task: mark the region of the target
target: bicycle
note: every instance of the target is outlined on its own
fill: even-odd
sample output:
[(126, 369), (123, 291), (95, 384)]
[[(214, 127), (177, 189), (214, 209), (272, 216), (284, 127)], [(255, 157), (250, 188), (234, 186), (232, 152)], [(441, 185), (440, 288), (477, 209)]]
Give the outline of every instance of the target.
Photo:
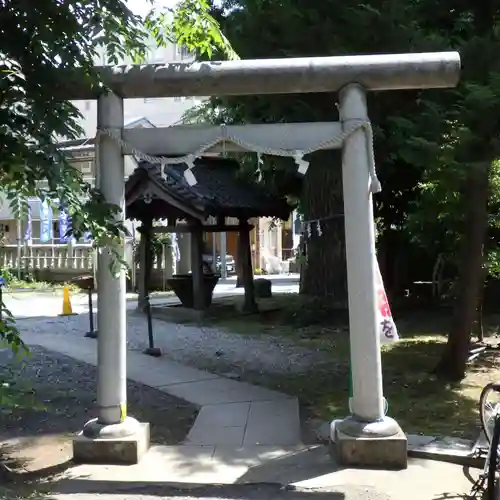
[[(486, 385), (483, 389), (479, 401), (481, 426), (488, 444), (484, 467), (482, 472), (477, 480), (474, 484), (471, 491), (471, 497), (477, 497), (480, 493), (483, 500), (500, 500), (500, 489), (498, 475), (500, 468), (500, 458), (499, 454), (500, 436), (500, 382), (495, 382)], [(493, 402), (489, 399), (493, 395)]]

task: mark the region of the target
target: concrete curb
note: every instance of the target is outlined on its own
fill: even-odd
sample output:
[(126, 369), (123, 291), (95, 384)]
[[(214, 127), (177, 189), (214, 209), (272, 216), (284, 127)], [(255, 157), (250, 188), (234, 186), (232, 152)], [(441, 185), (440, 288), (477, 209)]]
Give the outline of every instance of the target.
[(451, 463), (476, 468), (481, 468), (484, 466), (485, 456), (480, 451), (474, 449), (474, 441), (467, 440), (456, 438), (413, 435), (408, 434), (408, 456), (414, 458), (419, 458)]
[[(450, 437), (443, 437), (407, 434), (408, 444), (408, 457), (425, 459), (456, 464), (476, 468), (483, 468), (485, 460), (485, 454), (482, 447), (478, 446), (476, 441)], [(314, 424), (316, 437), (321, 443), (328, 443), (330, 434), (330, 422), (318, 422)]]

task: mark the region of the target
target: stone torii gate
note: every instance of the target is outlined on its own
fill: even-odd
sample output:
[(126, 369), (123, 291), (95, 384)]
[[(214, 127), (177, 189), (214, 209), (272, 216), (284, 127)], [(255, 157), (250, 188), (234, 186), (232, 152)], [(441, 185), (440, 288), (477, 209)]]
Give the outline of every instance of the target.
[[(460, 55), (455, 52), (438, 53), (254, 60), (137, 66), (103, 67), (97, 69), (109, 90), (90, 87), (87, 80), (75, 70), (64, 76), (65, 83), (54, 91), (61, 99), (76, 100), (98, 99), (98, 170), (99, 186), (106, 200), (121, 207), (120, 220), (124, 220), (124, 155), (131, 154), (176, 156), (187, 155), (187, 164), (196, 152), (217, 150), (220, 134), (219, 127), (176, 127), (149, 129), (124, 129), (123, 99), (189, 96), (339, 92), (340, 123), (228, 126), (224, 131), (229, 140), (224, 150), (257, 150), (296, 157), (299, 169), (308, 163), (301, 160), (302, 154), (318, 149), (343, 148), (342, 166), (348, 282), (350, 338), (353, 393), (350, 416), (335, 426), (336, 449), (342, 464), (406, 468), (407, 458), (406, 438), (397, 423), (384, 413), (380, 343), (377, 326), (375, 284), (375, 245), (372, 194), (378, 190), (370, 140), (371, 130), (367, 113), (366, 92), (403, 89), (447, 88), (458, 84), (460, 72)], [(136, 463), (149, 446), (149, 427), (127, 415), (126, 376), (126, 325), (125, 270), (116, 277), (109, 272), (110, 254), (104, 248), (98, 257), (98, 321), (100, 333), (98, 343), (97, 417), (86, 424), (82, 432), (74, 441), (74, 459), (80, 461)]]

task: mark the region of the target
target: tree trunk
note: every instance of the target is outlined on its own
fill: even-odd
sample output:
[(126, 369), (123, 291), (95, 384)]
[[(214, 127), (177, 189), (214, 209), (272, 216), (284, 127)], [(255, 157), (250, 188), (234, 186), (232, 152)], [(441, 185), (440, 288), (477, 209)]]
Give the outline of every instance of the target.
[(478, 342), (483, 342), (484, 340), (484, 333), (483, 312), (483, 303), (482, 296), (479, 300), (479, 305), (477, 311), (477, 320), (476, 331)]
[(478, 296), (478, 302), (476, 314), (475, 331), (472, 333), (475, 333), (477, 337), (478, 342), (482, 343), (484, 340), (484, 331), (483, 312), (483, 308), (485, 292), (485, 284), (488, 274), (486, 264), (485, 245), (483, 245), (482, 250), (482, 272), (480, 280), (481, 285)]
[(301, 293), (309, 295), (324, 297), (333, 297), (335, 301), (343, 302), (347, 300), (347, 276), (345, 250), (345, 239), (343, 209), (341, 156), (339, 151), (320, 151), (311, 156), (311, 163), (305, 179), (303, 192), (301, 200), (304, 214), (304, 221), (314, 221), (318, 220), (321, 234), (318, 234), (318, 225), (315, 221), (310, 223), (311, 235), (308, 235), (306, 223), (304, 229), (306, 248), (305, 262), (301, 267)]
[(465, 198), (465, 226), (462, 241), (461, 264), (459, 272), (459, 281), (458, 294), (455, 307), (453, 322), (443, 354), (434, 371), (441, 378), (453, 381), (460, 381), (465, 377), (466, 367), (469, 351), (471, 333), (475, 322), (482, 288), (484, 284), (483, 261), (483, 248), (487, 230), (487, 211), (490, 163), (471, 164), (466, 178), (464, 194)]

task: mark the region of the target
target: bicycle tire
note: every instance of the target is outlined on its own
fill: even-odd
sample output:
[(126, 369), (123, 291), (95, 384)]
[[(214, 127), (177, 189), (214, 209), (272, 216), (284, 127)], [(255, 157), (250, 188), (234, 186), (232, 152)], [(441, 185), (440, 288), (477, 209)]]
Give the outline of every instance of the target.
[(500, 443), (500, 417), (496, 416), (493, 434), (490, 446), (490, 450), (488, 468), (486, 495), (486, 500), (499, 500), (499, 490), (496, 483), (496, 475), (498, 468), (499, 461), (498, 452), (498, 447)]
[(490, 443), (492, 438), (490, 428), (485, 420), (485, 403), (489, 394), (493, 391), (500, 392), (500, 382), (492, 382), (483, 387), (480, 397), (479, 402), (480, 424), (488, 443)]

